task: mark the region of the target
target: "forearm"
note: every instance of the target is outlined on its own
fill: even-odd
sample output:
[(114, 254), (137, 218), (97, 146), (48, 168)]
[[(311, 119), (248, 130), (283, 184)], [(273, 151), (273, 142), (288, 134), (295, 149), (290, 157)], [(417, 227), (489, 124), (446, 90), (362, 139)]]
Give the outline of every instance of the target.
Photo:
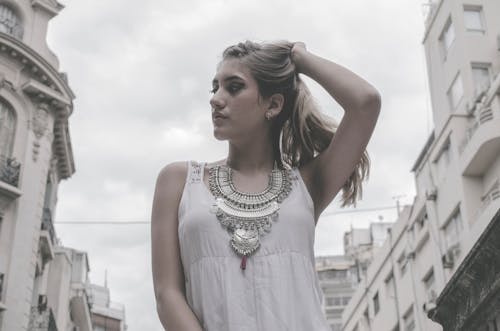
[(173, 292), (164, 294), (162, 297), (157, 299), (157, 310), (161, 323), (166, 331), (175, 331), (179, 330), (188, 331), (202, 331), (200, 324), (195, 315), (187, 303), (182, 293)]
[(320, 84), (341, 106), (346, 111), (362, 109), (366, 104), (371, 102), (375, 98), (379, 98), (378, 91), (370, 84), (362, 78), (346, 68), (329, 60), (325, 59), (305, 50), (300, 50), (292, 54), (295, 63), (299, 72), (308, 76)]

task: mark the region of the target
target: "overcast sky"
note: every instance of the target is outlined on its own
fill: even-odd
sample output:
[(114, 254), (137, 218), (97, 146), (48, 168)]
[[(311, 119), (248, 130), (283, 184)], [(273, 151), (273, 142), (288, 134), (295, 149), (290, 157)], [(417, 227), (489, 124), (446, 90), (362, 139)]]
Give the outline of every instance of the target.
[[(126, 3), (121, 0), (61, 1), (67, 7), (49, 24), (48, 44), (60, 59), (60, 71), (67, 72), (70, 85), (76, 95), (73, 113), (69, 121), (76, 172), (70, 179), (61, 183), (55, 220), (57, 234), (63, 245), (86, 251), (89, 257), (91, 282), (103, 285), (106, 268), (112, 300), (125, 304), (128, 330), (163, 330), (157, 316), (152, 285), (149, 224), (65, 224), (56, 222), (83, 221), (138, 221), (149, 222), (155, 181), (159, 170), (168, 163), (180, 160), (214, 161), (225, 157), (227, 144), (213, 139), (209, 102), (211, 81), (224, 47), (246, 39), (259, 40), (285, 39), (305, 42), (310, 51), (347, 67), (374, 85), (382, 94), (382, 111), (368, 148), (372, 164), (370, 178), (364, 185), (363, 199), (357, 209), (395, 207), (395, 196), (402, 195), (401, 204), (410, 204), (415, 194), (414, 177), (410, 170), (433, 127), (427, 87), (425, 63), (422, 46), (423, 22), (421, 0), (287, 1), (282, 0), (252, 1), (195, 0), (181, 1), (147, 0)], [(342, 234), (352, 226), (363, 227), (382, 218), (386, 221), (396, 221), (396, 208), (364, 212), (338, 208), (340, 199), (336, 199), (318, 221), (315, 243), (316, 255), (342, 254)], [(314, 81), (306, 80), (323, 111), (339, 120), (344, 112)], [(347, 210), (351, 213), (335, 214)]]

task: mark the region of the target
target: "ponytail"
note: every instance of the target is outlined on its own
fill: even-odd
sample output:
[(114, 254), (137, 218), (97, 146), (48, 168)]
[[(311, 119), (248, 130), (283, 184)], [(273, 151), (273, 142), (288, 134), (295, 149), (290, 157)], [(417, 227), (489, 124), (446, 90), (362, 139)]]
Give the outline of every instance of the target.
[[(283, 93), (285, 100), (282, 111), (273, 121), (271, 129), (271, 135), (274, 154), (275, 159), (282, 169), (286, 163), (289, 167), (300, 167), (308, 163), (327, 148), (334, 137), (338, 124), (330, 117), (321, 113), (308, 88), (296, 72), (294, 64), (291, 60), (290, 54), (293, 43), (285, 41), (261, 44), (248, 41), (227, 48), (223, 54), (223, 58), (234, 57), (239, 58), (249, 69), (258, 84), (261, 95), (266, 97), (276, 93)], [(369, 178), (370, 159), (366, 149), (342, 188), (342, 199), (341, 207), (352, 205), (356, 206), (356, 201), (362, 198), (362, 181)]]

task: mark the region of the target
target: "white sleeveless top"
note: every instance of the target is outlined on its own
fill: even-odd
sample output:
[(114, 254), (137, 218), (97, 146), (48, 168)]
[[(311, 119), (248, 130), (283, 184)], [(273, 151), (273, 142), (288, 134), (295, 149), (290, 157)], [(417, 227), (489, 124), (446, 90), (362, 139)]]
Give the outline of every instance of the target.
[(240, 268), (241, 258), (230, 246), (230, 234), (209, 210), (215, 199), (203, 181), (205, 163), (189, 161), (187, 177), (178, 212), (179, 225), (178, 230), (181, 258), (184, 270), (187, 301), (205, 331), (326, 331), (331, 330), (322, 311), (323, 296), (314, 264), (314, 235), (315, 226), (312, 200), (297, 168), (292, 169), (292, 190), (287, 198), (280, 204), (279, 217), (272, 225), (270, 231), (260, 237), (260, 246), (256, 252), (248, 257), (245, 271)]

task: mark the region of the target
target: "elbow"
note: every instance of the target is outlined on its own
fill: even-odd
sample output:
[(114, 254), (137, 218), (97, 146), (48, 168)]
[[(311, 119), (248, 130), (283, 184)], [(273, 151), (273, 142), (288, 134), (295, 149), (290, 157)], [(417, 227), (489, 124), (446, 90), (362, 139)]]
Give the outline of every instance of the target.
[(381, 108), (381, 96), (379, 92), (374, 88), (369, 91), (363, 99), (362, 106), (360, 109), (367, 112), (374, 113), (378, 114), (380, 112)]

